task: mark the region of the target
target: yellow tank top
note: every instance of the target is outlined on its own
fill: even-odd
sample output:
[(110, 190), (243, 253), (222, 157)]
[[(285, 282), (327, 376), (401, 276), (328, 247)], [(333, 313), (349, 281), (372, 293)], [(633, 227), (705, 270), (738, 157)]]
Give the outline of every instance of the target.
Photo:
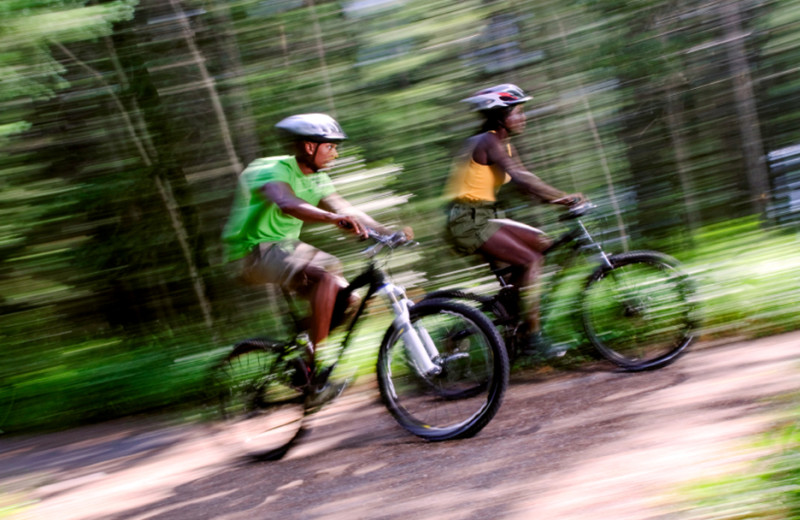
[[(495, 202), (497, 192), (502, 185), (510, 181), (511, 177), (498, 165), (482, 165), (473, 160), (470, 153), (469, 159), (462, 161), (455, 165), (449, 178), (445, 192), (446, 196), (451, 200), (478, 201), (484, 201)], [(507, 144), (508, 155), (511, 156), (511, 147)]]

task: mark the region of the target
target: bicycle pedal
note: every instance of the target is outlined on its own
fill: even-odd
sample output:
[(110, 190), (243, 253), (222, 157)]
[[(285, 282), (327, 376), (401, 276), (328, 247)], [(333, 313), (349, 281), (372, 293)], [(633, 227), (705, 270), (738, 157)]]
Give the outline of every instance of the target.
[(316, 389), (320, 389), (320, 390), (326, 386), (328, 382), (335, 365), (330, 365), (323, 368), (318, 372), (311, 376), (311, 385)]
[(306, 400), (305, 405), (307, 413), (314, 413), (318, 411), (327, 404), (339, 396), (349, 384), (350, 380), (346, 380), (338, 382), (329, 382), (324, 386), (318, 390), (311, 393)]

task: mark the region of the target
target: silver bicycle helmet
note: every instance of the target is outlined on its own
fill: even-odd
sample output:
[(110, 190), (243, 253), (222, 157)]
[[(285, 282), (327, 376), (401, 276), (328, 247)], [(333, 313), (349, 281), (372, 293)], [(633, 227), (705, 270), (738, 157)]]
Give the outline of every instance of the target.
[(461, 101), (470, 103), (474, 111), (480, 111), (511, 107), (515, 105), (525, 103), (533, 98), (526, 95), (522, 89), (513, 84), (501, 84), (479, 91), (474, 95)]
[(347, 139), (347, 136), (337, 121), (328, 115), (321, 113), (310, 113), (306, 114), (299, 114), (290, 116), (277, 123), (275, 127), (293, 136), (306, 140), (317, 142), (339, 142)]

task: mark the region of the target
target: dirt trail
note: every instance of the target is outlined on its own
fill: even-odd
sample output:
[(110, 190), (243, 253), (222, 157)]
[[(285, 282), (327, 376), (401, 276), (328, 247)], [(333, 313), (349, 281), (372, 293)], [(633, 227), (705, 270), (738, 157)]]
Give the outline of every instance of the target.
[(401, 430), (378, 402), (377, 390), (370, 385), (355, 388), (313, 418), (311, 432), (282, 462), (239, 464), (224, 439), (197, 425), (166, 426), (153, 420), (130, 419), (33, 438), (0, 439), (0, 513), (9, 500), (30, 504), (11, 518), (75, 520), (104, 519), (371, 519), (602, 519), (625, 520), (681, 518), (675, 507), (681, 485), (733, 469), (742, 469), (758, 455), (748, 437), (766, 429), (775, 416), (775, 396), (798, 390), (800, 332), (749, 342), (693, 350), (671, 367), (647, 374), (611, 373), (606, 365), (590, 371), (544, 375), (529, 373), (515, 375), (501, 411), (485, 430), (474, 439), (434, 444), (418, 440)]

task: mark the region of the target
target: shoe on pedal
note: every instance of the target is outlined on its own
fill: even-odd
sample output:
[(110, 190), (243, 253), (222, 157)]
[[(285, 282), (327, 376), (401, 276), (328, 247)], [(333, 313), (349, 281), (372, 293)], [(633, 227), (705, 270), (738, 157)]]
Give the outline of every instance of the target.
[(523, 355), (544, 360), (558, 358), (564, 356), (568, 348), (563, 345), (554, 345), (547, 340), (540, 332), (536, 332), (529, 335), (527, 345), (520, 351)]
[(306, 399), (305, 405), (307, 413), (314, 413), (318, 411), (323, 407), (341, 394), (350, 381), (347, 380), (338, 382), (334, 381), (326, 381), (323, 385), (318, 387), (310, 392)]
[(315, 390), (319, 390), (325, 387), (328, 383), (330, 375), (334, 368), (334, 363), (328, 366), (320, 369), (313, 377), (312, 388)]

